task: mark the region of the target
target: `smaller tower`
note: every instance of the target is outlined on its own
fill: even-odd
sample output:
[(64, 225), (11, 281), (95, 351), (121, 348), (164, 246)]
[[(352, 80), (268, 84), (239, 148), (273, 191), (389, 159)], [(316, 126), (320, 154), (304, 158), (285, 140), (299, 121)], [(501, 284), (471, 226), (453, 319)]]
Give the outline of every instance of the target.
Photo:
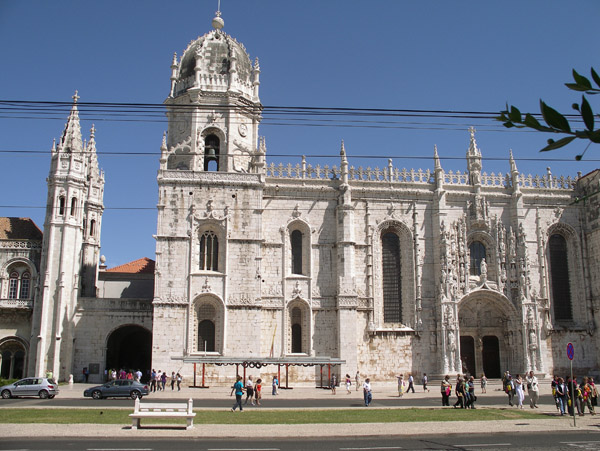
[(59, 380), (66, 380), (72, 372), (73, 346), (73, 320), (78, 298), (81, 294), (90, 293), (95, 294), (95, 278), (98, 260), (100, 228), (103, 205), (104, 176), (98, 168), (94, 128), (87, 146), (82, 139), (77, 102), (79, 98), (77, 91), (73, 97), (73, 105), (62, 135), (57, 145), (52, 146), (50, 170), (47, 180), (48, 192), (40, 271), (40, 286), (36, 294), (33, 313), (29, 368), (34, 368), (37, 376), (50, 372)]

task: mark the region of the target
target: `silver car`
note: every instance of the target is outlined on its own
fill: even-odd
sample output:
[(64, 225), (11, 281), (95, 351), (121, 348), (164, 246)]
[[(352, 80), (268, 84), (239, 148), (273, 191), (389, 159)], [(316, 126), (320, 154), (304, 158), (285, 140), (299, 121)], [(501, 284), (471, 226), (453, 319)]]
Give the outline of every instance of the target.
[(33, 377), (31, 378), (25, 378), (11, 384), (0, 387), (0, 394), (5, 400), (13, 397), (32, 396), (38, 396), (42, 399), (52, 399), (59, 393), (58, 385), (54, 379), (41, 377)]

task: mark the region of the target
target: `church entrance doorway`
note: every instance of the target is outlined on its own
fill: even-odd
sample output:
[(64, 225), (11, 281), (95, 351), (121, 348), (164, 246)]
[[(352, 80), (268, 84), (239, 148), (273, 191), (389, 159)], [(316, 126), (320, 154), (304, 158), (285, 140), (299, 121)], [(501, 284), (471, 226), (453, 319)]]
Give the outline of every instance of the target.
[(473, 337), (469, 336), (460, 336), (460, 356), (462, 367), (462, 372), (466, 374), (475, 375), (475, 350), (474, 341)]
[(151, 332), (140, 326), (132, 325), (121, 327), (112, 332), (107, 341), (106, 368), (109, 372), (112, 368), (118, 372), (121, 368), (126, 371), (137, 371), (138, 369), (143, 373), (142, 381), (147, 381), (151, 366), (152, 337)]
[(501, 378), (500, 359), (500, 349), (498, 337), (494, 336), (484, 336), (482, 339), (482, 359), (483, 371), (488, 378)]

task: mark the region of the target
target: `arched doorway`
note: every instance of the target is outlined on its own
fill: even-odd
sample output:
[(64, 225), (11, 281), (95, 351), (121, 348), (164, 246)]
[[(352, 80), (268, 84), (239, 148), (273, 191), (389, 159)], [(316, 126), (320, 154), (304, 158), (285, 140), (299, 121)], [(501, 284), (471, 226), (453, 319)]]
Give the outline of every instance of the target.
[(106, 366), (107, 370), (114, 369), (118, 372), (120, 369), (136, 371), (139, 369), (143, 373), (142, 381), (147, 381), (151, 366), (152, 336), (151, 332), (140, 326), (134, 325), (120, 327), (112, 332), (107, 341)]
[(26, 376), (25, 375), (26, 347), (18, 338), (8, 338), (0, 343), (0, 377), (4, 379), (20, 379)]
[(463, 365), (472, 375), (480, 376), (483, 372), (489, 378), (501, 378), (501, 369), (507, 368), (514, 372), (520, 372), (523, 364), (519, 329), (523, 328), (519, 321), (520, 316), (512, 304), (500, 293), (486, 289), (473, 291), (459, 302), (460, 354)]
[(501, 378), (500, 359), (500, 349), (498, 337), (494, 336), (484, 336), (482, 339), (482, 361), (483, 371), (488, 378)]

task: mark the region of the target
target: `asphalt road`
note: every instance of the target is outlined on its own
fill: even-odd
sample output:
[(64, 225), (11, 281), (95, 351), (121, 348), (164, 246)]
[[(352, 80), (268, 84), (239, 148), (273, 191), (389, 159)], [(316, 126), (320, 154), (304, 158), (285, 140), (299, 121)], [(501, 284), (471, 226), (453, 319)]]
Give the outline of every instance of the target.
[(411, 436), (405, 437), (374, 436), (369, 437), (306, 439), (226, 439), (160, 439), (55, 439), (51, 440), (7, 439), (0, 441), (0, 450), (36, 450), (61, 451), (80, 450), (97, 451), (101, 450), (148, 451), (192, 451), (255, 451), (264, 450), (275, 451), (279, 450), (286, 451), (312, 450), (327, 451), (408, 450), (536, 450), (542, 449), (553, 450), (600, 450), (600, 432), (571, 431), (556, 433), (512, 433), (508, 431), (502, 434), (473, 434), (468, 431), (458, 432), (456, 434)]

